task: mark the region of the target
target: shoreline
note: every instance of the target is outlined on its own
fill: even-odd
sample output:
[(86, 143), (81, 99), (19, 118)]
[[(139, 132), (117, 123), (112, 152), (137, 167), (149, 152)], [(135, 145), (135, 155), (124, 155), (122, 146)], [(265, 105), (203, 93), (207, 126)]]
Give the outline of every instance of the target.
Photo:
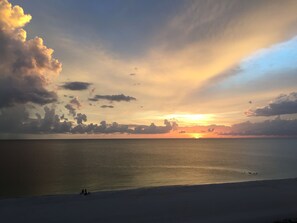
[(0, 220), (4, 222), (67, 222), (178, 222), (260, 222), (272, 222), (288, 218), (297, 218), (297, 178), (291, 179), (267, 180), (227, 183), (180, 186), (167, 186), (93, 192), (89, 195), (85, 196), (77, 194), (51, 195), (0, 199)]
[[(216, 185), (216, 186), (221, 185), (221, 186), (235, 184), (244, 184), (262, 182), (264, 183), (267, 182), (282, 181), (287, 180), (285, 181), (296, 180), (297, 182), (297, 177), (293, 177), (291, 178), (284, 178), (266, 179), (246, 180), (238, 181), (218, 182), (212, 183), (190, 184), (184, 184), (155, 186), (137, 187), (118, 188), (112, 189), (106, 189), (91, 191), (87, 188), (89, 192), (93, 195), (104, 193), (122, 192), (137, 191), (141, 191), (154, 190), (163, 189), (184, 188), (184, 189), (188, 188), (192, 188), (210, 186), (210, 187)], [(79, 195), (81, 191), (79, 191), (76, 193), (71, 192), (67, 193), (57, 193), (51, 194), (29, 195), (25, 195), (0, 196), (0, 203), (2, 200), (17, 199), (30, 199), (46, 197), (55, 197), (74, 196)]]

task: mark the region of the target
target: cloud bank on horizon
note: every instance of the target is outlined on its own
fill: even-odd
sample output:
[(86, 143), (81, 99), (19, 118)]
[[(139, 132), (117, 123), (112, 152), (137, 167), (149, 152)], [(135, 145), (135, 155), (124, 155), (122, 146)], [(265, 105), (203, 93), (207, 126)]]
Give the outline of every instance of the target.
[(274, 116), (278, 115), (295, 114), (297, 113), (297, 92), (291, 92), (289, 95), (283, 94), (279, 96), (268, 105), (263, 107), (249, 110), (246, 114), (249, 116)]
[[(145, 135), (173, 137), (190, 137), (195, 133), (208, 137), (251, 136), (297, 136), (296, 122), (297, 112), (296, 74), (297, 44), (296, 38), (297, 30), (297, 2), (292, 0), (280, 1), (247, 1), (241, 2), (233, 0), (185, 1), (150, 1), (142, 0), (133, 4), (131, 2), (103, 1), (99, 4), (90, 2), (82, 7), (79, 0), (60, 2), (60, 8), (56, 7), (57, 0), (24, 2), (16, 0), (10, 2), (22, 4), (13, 6), (8, 0), (0, 0), (0, 133), (29, 134), (50, 134), (54, 133), (73, 134), (100, 134)], [(54, 50), (44, 45), (44, 40), (56, 50), (55, 55), (59, 60), (53, 56)], [(23, 27), (30, 23), (28, 35)], [(23, 8), (28, 8), (33, 16), (25, 13)], [(106, 9), (111, 9), (114, 13), (105, 13)], [(41, 32), (43, 37), (33, 37)]]

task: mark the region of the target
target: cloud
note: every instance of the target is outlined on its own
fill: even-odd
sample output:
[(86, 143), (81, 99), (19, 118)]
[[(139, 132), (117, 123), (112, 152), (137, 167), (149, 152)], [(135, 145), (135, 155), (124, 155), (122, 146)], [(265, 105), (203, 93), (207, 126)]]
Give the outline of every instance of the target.
[(70, 112), (68, 113), (74, 117), (76, 114), (76, 110), (73, 105), (69, 104), (66, 104), (64, 107)]
[(81, 122), (70, 131), (73, 133), (84, 133), (105, 134), (121, 133), (132, 134), (161, 134), (168, 133), (172, 130), (174, 130), (177, 128), (177, 124), (173, 122), (173, 123), (168, 122), (170, 121), (165, 120), (164, 122), (164, 126), (158, 126), (153, 123), (150, 125), (130, 125), (120, 124), (116, 122), (111, 122), (113, 123), (109, 124), (105, 121), (101, 121), (99, 125), (97, 124), (91, 123), (87, 125), (82, 124), (82, 122)]
[(76, 97), (77, 98), (72, 98), (69, 102), (69, 103), (64, 106), (69, 112), (69, 114), (73, 116), (74, 118), (76, 115), (76, 110), (81, 108), (82, 105), (81, 104), (78, 98)]
[(76, 117), (74, 118), (77, 120), (77, 124), (82, 124), (82, 123), (87, 121), (87, 116), (84, 114), (78, 113)]
[(168, 133), (172, 130), (176, 129), (178, 124), (174, 123), (170, 123), (169, 121), (165, 120), (164, 122), (164, 126), (158, 126), (153, 123), (150, 125), (130, 125), (120, 124), (116, 122), (109, 124), (105, 121), (101, 121), (100, 125), (94, 124), (92, 123), (88, 125), (80, 125), (73, 129), (72, 132), (75, 133), (80, 133), (111, 134), (116, 133), (137, 134), (161, 134)]
[(107, 124), (106, 121), (102, 121), (99, 126), (95, 125), (93, 125), (94, 129), (88, 129), (92, 131), (95, 133), (102, 133), (106, 134), (119, 133), (130, 133), (129, 126), (127, 125), (119, 124), (116, 122), (110, 123), (112, 124)]
[(279, 118), (277, 118), (273, 120), (268, 120), (261, 122), (254, 123), (250, 122), (245, 122), (233, 125), (230, 132), (225, 134), (226, 135), (248, 136), (297, 136), (297, 119), (288, 120), (284, 120)]
[(1, 63), (0, 68), (0, 108), (11, 106), (15, 104), (24, 104), (28, 102), (31, 102), (42, 105), (56, 101), (57, 97), (56, 93), (47, 89), (51, 79), (60, 73), (62, 66), (60, 62), (52, 57), (53, 50), (45, 46), (42, 38), (36, 37), (27, 41), (26, 32), (23, 28), (31, 19), (31, 15), (25, 15), (23, 9), (18, 6), (13, 6), (6, 0), (2, 0), (0, 4), (0, 59)]
[(297, 119), (282, 119), (278, 118), (261, 122), (251, 123), (253, 122), (244, 122), (236, 124), (230, 127), (213, 125), (207, 126), (179, 127), (175, 122), (169, 122), (168, 120), (164, 120), (164, 126), (159, 126), (154, 124), (148, 125), (132, 125), (120, 124), (116, 122), (108, 123), (106, 121), (102, 121), (98, 124), (94, 123), (84, 124), (87, 120), (87, 115), (79, 113), (75, 118), (76, 124), (64, 118), (64, 116), (57, 114), (54, 108), (44, 107), (43, 115), (37, 113), (35, 118), (30, 117), (29, 113), (24, 105), (19, 105), (1, 109), (0, 116), (0, 133), (29, 133), (33, 134), (54, 133), (60, 133), (65, 134), (70, 133), (77, 134), (75, 133), (110, 134), (116, 133), (133, 134), (164, 134), (176, 130), (180, 133), (207, 132), (209, 131), (219, 136), (297, 136)]
[(268, 105), (260, 108), (252, 109), (246, 112), (247, 117), (248, 116), (272, 116), (288, 114), (293, 114), (297, 113), (297, 92), (293, 92), (287, 95), (283, 94), (279, 96)]
[(0, 110), (0, 132), (9, 132), (22, 131), (22, 126), (24, 122), (26, 122), (29, 118), (29, 114), (24, 106), (25, 105), (20, 105), (16, 106), (7, 108), (4, 108)]
[(92, 83), (84, 82), (68, 82), (64, 83), (61, 87), (67, 90), (79, 91), (83, 90), (87, 90), (91, 84)]
[(129, 96), (125, 96), (124, 94), (121, 94), (117, 95), (96, 95), (92, 98), (89, 98), (90, 101), (92, 101), (107, 100), (112, 102), (114, 101), (119, 102), (124, 101), (129, 102), (135, 100), (136, 100), (136, 98)]
[(114, 106), (110, 105), (103, 105), (99, 107), (103, 108), (114, 108)]
[(31, 19), (32, 18), (31, 15), (25, 15), (23, 10), (20, 6), (16, 6), (12, 7), (12, 5), (6, 0), (2, 0), (0, 4), (0, 18), (1, 18), (0, 22), (0, 26), (4, 29), (8, 30), (12, 30), (16, 28), (20, 28), (26, 25)]
[(78, 108), (78, 109), (81, 108), (82, 105), (81, 104), (78, 98), (76, 97), (77, 98), (72, 98), (74, 99), (70, 100), (70, 103)]
[[(109, 46), (97, 39), (96, 44), (84, 37), (78, 39), (76, 35), (70, 36), (66, 41), (57, 43), (64, 49), (65, 58), (63, 64), (67, 63), (71, 70), (71, 76), (76, 78), (70, 80), (80, 80), (84, 81), (93, 80), (100, 91), (93, 94), (114, 94), (122, 93), (133, 96), (144, 102), (147, 113), (152, 108), (158, 108), (158, 113), (165, 113), (178, 107), (180, 112), (205, 113), (214, 113), (220, 109), (224, 112), (238, 110), (247, 110), (243, 107), (237, 107), (244, 100), (257, 100), (250, 96), (245, 98), (246, 94), (252, 95), (254, 91), (250, 90), (255, 84), (245, 84), (250, 87), (245, 91), (239, 90), (231, 84), (228, 96), (224, 87), (212, 85), (223, 82), (227, 77), (238, 76), (231, 69), (240, 63), (244, 58), (265, 47), (269, 47), (276, 43), (287, 40), (296, 34), (295, 29), (296, 13), (296, 1), (271, 1), (268, 5), (267, 1), (217, 1), (184, 1), (185, 7), (175, 8), (174, 13), (162, 21), (162, 25), (158, 24), (154, 27), (152, 35), (154, 43), (141, 44), (145, 48), (142, 54), (137, 48), (124, 46), (112, 51)], [(134, 57), (119, 56), (121, 49), (132, 49)], [(110, 113), (110, 120), (117, 120), (121, 122), (129, 123), (129, 119), (120, 118)], [(63, 25), (61, 31), (52, 35), (63, 40)], [(135, 108), (130, 117), (140, 117), (139, 111)], [(258, 88), (267, 94), (269, 90), (265, 84)], [(141, 87), (130, 88), (137, 81), (141, 81)], [(211, 98), (204, 93), (209, 89)], [(131, 69), (136, 66), (140, 67), (138, 71)], [(225, 118), (224, 123), (234, 122)], [(81, 77), (89, 74), (88, 80)], [(135, 73), (138, 75), (133, 77), (128, 74)], [(229, 97), (229, 105), (224, 101)], [(165, 100), (169, 104), (163, 107)], [(113, 35), (112, 31), (107, 35)], [(201, 87), (205, 90), (201, 93)], [(115, 43), (113, 39), (108, 40)], [(216, 86), (218, 90), (213, 90)]]
[(44, 114), (43, 118), (39, 113), (36, 113), (36, 118), (34, 119), (29, 117), (29, 113), (24, 105), (17, 105), (17, 106), (6, 108), (2, 108), (0, 116), (0, 132), (9, 133), (32, 133), (36, 134), (47, 133), (69, 133), (72, 128), (72, 123), (65, 120), (63, 122), (63, 117), (61, 118), (56, 114), (55, 109), (51, 109), (45, 105), (44, 110)]
[(204, 125), (186, 126), (182, 126), (178, 127), (179, 133), (190, 133), (188, 134), (195, 133), (205, 133), (206, 135), (206, 137), (211, 137), (216, 136), (222, 134), (228, 133), (232, 130), (229, 129), (231, 128), (230, 126), (222, 125), (217, 125), (214, 124), (210, 125)]
[(18, 105), (18, 106), (2, 109), (0, 113), (0, 132), (9, 133), (29, 133), (33, 134), (50, 133), (76, 133), (111, 134), (115, 133), (136, 134), (161, 134), (168, 133), (173, 130), (176, 130), (178, 126), (175, 122), (170, 122), (164, 119), (164, 126), (158, 126), (153, 123), (150, 125), (132, 125), (120, 124), (116, 122), (109, 124), (105, 121), (102, 121), (98, 124), (94, 123), (86, 124), (83, 122), (87, 122), (87, 115), (79, 113), (75, 116), (76, 125), (72, 122), (65, 119), (64, 115), (58, 115), (54, 108), (44, 107), (44, 116), (36, 112), (36, 118), (30, 118), (25, 106), (23, 105)]
[[(209, 103), (213, 105), (217, 104), (216, 100), (229, 88), (233, 89), (231, 94), (243, 95), (246, 92), (235, 90), (234, 85), (226, 86), (217, 85), (232, 77), (241, 75), (242, 68), (241, 63), (248, 56), (262, 49), (272, 45), (289, 39), (296, 35), (296, 29), (292, 30), (291, 27), (296, 26), (296, 17), (297, 2), (293, 1), (284, 1), (287, 3), (276, 1), (270, 1), (268, 4), (266, 0), (252, 1), (238, 1), (234, 0), (224, 1), (209, 0), (211, 1), (189, 1), (186, 6), (171, 20), (168, 26), (162, 27), (160, 40), (162, 44), (152, 50), (152, 58), (159, 64), (152, 64), (159, 69), (147, 73), (147, 79), (152, 78), (165, 79), (160, 88), (161, 89), (153, 89), (162, 95), (165, 84), (167, 88), (173, 88), (175, 92), (181, 92), (179, 97), (175, 101), (181, 103), (178, 105), (188, 105), (193, 107), (193, 103), (199, 103), (199, 111), (203, 107), (203, 112), (208, 112), (213, 108), (207, 104)], [(163, 78), (154, 76), (156, 74), (161, 73)], [(176, 80), (173, 82), (165, 83), (169, 79)], [(275, 13), (279, 15), (277, 19), (274, 15)], [(210, 101), (208, 95), (214, 98)], [(245, 82), (241, 78), (240, 83)], [(267, 89), (266, 84), (262, 88)], [(251, 95), (254, 92), (250, 90)], [(253, 67), (256, 69), (257, 64)], [(201, 106), (202, 103), (206, 106)], [(221, 89), (223, 93), (219, 92)]]
[(167, 120), (164, 120), (164, 125), (166, 126), (157, 126), (153, 123), (150, 124), (152, 125), (146, 126), (136, 126), (133, 132), (135, 134), (162, 134), (170, 132), (171, 130), (175, 130), (178, 126), (175, 122), (172, 122), (172, 123)]
[(47, 107), (44, 107), (44, 112), (45, 112), (43, 120), (42, 118), (41, 120), (41, 116), (37, 115), (39, 117), (37, 121), (35, 120), (31, 120), (26, 126), (25, 124), (25, 128), (28, 131), (32, 132), (36, 131), (50, 133), (50, 132), (59, 133), (65, 133), (69, 132), (72, 125), (72, 123), (67, 121), (61, 122), (61, 120), (58, 114), (56, 114), (55, 109), (51, 109)]
[(97, 88), (92, 88), (89, 93), (89, 97), (91, 97), (94, 93), (96, 89)]

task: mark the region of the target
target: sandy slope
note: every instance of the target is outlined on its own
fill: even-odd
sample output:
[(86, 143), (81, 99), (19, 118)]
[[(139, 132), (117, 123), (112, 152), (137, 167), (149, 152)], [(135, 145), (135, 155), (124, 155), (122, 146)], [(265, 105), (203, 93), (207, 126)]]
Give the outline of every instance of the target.
[(37, 223), (58, 222), (94, 222), (98, 223), (121, 222), (150, 222), (154, 223), (163, 222), (179, 222), (183, 223), (192, 222), (205, 222), (209, 223), (218, 222), (247, 222), (260, 223), (271, 222), (288, 217), (293, 218), (297, 218), (297, 179), (291, 179), (287, 180), (279, 180), (209, 185), (166, 187), (155, 188), (93, 193), (89, 196), (75, 195), (47, 196), (28, 198), (4, 199), (0, 200), (0, 222), (6, 223), (23, 222)]

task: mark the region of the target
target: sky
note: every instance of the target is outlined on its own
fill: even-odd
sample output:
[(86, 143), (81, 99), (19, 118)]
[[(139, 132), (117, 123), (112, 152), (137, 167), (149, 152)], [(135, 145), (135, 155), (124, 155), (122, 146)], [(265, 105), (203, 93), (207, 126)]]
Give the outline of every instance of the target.
[(105, 0), (99, 1), (61, 0), (0, 0), (0, 138), (194, 138), (247, 137), (297, 137), (297, 0), (223, 0), (219, 1), (213, 0)]

